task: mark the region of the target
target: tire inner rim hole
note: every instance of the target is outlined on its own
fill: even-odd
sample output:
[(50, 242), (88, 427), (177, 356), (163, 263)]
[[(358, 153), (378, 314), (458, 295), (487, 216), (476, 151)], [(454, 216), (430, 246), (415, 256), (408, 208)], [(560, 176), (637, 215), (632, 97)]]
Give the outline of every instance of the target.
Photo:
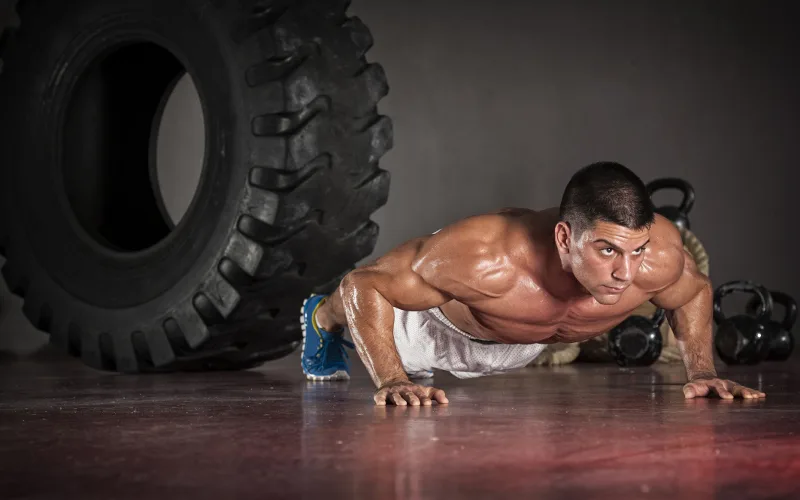
[(62, 162), (64, 186), (73, 213), (85, 231), (100, 244), (119, 252), (135, 252), (145, 250), (166, 238), (187, 214), (200, 184), (206, 152), (206, 126), (200, 97), (192, 79), (179, 60), (165, 48), (149, 43), (128, 43), (105, 54), (93, 62), (77, 82), (66, 110), (62, 141)]

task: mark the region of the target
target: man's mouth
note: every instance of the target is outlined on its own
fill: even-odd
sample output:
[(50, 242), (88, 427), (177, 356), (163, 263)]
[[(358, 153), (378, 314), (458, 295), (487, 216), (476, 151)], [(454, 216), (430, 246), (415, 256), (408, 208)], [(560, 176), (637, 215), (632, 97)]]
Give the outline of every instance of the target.
[(604, 285), (605, 288), (611, 291), (611, 293), (617, 293), (617, 294), (621, 293), (625, 291), (625, 288), (623, 287), (613, 287), (606, 285)]

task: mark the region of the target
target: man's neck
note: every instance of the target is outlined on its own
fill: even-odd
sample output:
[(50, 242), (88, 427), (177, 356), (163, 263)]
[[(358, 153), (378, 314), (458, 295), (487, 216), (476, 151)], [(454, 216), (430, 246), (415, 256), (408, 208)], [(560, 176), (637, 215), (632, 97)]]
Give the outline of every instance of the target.
[(541, 284), (548, 293), (558, 299), (564, 301), (569, 301), (582, 299), (592, 296), (576, 278), (569, 268), (568, 264), (563, 261), (554, 241), (553, 241), (549, 249), (549, 255), (547, 256)]

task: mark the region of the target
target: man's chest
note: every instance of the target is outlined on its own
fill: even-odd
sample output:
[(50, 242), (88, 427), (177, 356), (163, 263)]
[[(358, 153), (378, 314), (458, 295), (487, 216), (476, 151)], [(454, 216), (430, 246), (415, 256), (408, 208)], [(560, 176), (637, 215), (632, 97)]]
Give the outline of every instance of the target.
[(618, 303), (611, 305), (600, 304), (591, 297), (567, 301), (558, 300), (543, 293), (518, 293), (501, 298), (487, 300), (467, 307), (468, 315), (467, 321), (471, 327), (481, 329), (483, 334), (503, 341), (522, 343), (548, 341), (574, 342), (587, 339), (607, 331), (622, 321), (650, 297), (633, 288), (625, 292)]

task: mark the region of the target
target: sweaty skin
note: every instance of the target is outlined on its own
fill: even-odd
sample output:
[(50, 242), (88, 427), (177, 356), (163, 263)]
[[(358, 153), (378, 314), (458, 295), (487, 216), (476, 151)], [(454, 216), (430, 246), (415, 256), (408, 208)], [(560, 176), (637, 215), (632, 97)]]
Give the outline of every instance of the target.
[(423, 310), (438, 306), (453, 324), (477, 338), (513, 344), (579, 342), (609, 331), (647, 300), (667, 311), (667, 319), (675, 334), (689, 379), (683, 389), (686, 399), (716, 393), (723, 398), (759, 398), (766, 394), (717, 377), (712, 355), (712, 284), (706, 276), (699, 272), (691, 255), (684, 250), (680, 234), (670, 221), (659, 215), (649, 229), (633, 230), (604, 221), (576, 236), (567, 224), (559, 221), (557, 208), (539, 211), (511, 208), (465, 218), (431, 235), (410, 239), (376, 260), (349, 273), (317, 313), (316, 322), (331, 332), (348, 326), (358, 352), (377, 388), (374, 398), (376, 405), (448, 403), (443, 390), (411, 383), (396, 352), (393, 335), (394, 309)]

